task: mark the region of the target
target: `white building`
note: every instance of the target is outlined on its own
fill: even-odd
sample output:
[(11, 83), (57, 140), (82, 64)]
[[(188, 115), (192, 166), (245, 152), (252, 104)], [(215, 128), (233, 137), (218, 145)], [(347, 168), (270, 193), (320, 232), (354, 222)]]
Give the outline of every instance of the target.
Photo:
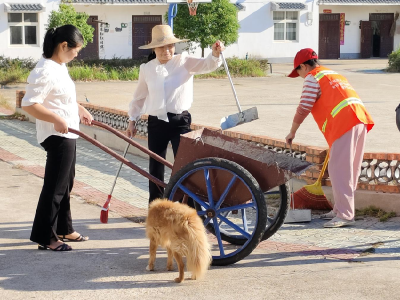
[[(266, 58), (271, 62), (290, 62), (298, 50), (307, 47), (315, 49), (321, 57), (340, 58), (370, 57), (377, 54), (376, 32), (383, 32), (389, 22), (395, 18), (394, 12), (400, 10), (400, 0), (320, 0), (311, 0), (287, 2), (273, 2), (266, 0), (231, 0), (238, 9), (238, 18), (240, 25), (238, 41), (226, 49), (226, 56)], [(81, 57), (106, 58), (135, 58), (147, 55), (148, 50), (139, 50), (137, 47), (151, 41), (151, 28), (157, 24), (161, 24), (170, 4), (165, 0), (71, 0), (77, 12), (85, 12), (90, 16), (87, 22), (95, 28), (94, 41), (82, 51)], [(42, 45), (50, 11), (58, 9), (59, 0), (6, 0), (0, 6), (0, 54), (9, 57), (29, 57), (38, 58), (42, 52)], [(379, 50), (386, 55), (400, 45), (400, 31), (397, 26), (392, 44), (386, 42), (384, 34)], [(366, 45), (361, 52), (361, 42), (367, 39), (361, 39), (361, 30), (371, 42), (370, 54)], [(361, 2), (372, 2), (377, 1), (381, 4), (358, 5)], [(381, 5), (384, 1), (399, 5)], [(361, 23), (364, 30), (358, 29)], [(199, 48), (195, 55), (201, 54)], [(389, 18), (382, 21), (378, 18)]]
[(323, 58), (356, 58), (387, 57), (388, 54), (400, 47), (400, 21), (398, 17), (400, 10), (400, 0), (319, 0), (319, 23), (320, 27), (319, 34), (319, 55)]
[(16, 0), (5, 1), (1, 0), (0, 9), (0, 55), (14, 58), (18, 57), (25, 58), (30, 57), (39, 58), (42, 53), (42, 44), (46, 30), (45, 29), (49, 14), (54, 9), (58, 9), (58, 0), (47, 0), (43, 2), (36, 0), (30, 0), (14, 1)]
[(239, 36), (237, 43), (229, 46), (226, 52), (228, 56), (235, 56), (243, 58), (247, 55), (256, 58), (267, 58), (271, 62), (292, 62), (296, 52), (303, 48), (312, 48), (317, 50), (318, 46), (318, 8), (313, 1), (276, 2), (257, 0), (244, 0), (239, 3), (245, 8), (238, 11), (238, 19), (240, 23)]

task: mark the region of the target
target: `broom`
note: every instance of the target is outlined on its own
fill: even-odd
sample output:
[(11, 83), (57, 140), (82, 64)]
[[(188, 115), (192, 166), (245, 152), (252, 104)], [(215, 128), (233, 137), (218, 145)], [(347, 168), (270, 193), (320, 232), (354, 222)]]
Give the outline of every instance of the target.
[[(100, 221), (103, 223), (107, 223), (108, 221), (108, 215), (110, 204), (111, 199), (114, 188), (116, 184), (117, 179), (121, 170), (123, 164), (121, 161), (121, 163), (115, 177), (110, 193), (108, 196), (106, 201), (102, 208), (100, 216)], [(130, 144), (128, 143), (124, 151), (123, 155), (124, 159), (126, 155)]]
[(319, 176), (317, 180), (314, 184), (310, 185), (306, 185), (293, 194), (293, 201), (292, 205), (297, 209), (304, 209), (325, 210), (332, 210), (332, 205), (327, 199), (322, 188), (321, 182), (327, 166), (329, 159), (329, 151), (328, 151), (322, 168)]

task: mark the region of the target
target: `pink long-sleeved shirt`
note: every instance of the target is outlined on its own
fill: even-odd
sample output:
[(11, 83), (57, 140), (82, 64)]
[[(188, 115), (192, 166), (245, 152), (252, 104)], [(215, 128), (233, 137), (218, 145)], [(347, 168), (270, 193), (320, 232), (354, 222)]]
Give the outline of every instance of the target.
[(310, 74), (305, 77), (302, 94), (301, 94), (299, 106), (297, 108), (295, 116), (293, 121), (298, 124), (301, 124), (311, 111), (315, 103), (319, 98), (321, 94), (320, 86), (317, 80)]

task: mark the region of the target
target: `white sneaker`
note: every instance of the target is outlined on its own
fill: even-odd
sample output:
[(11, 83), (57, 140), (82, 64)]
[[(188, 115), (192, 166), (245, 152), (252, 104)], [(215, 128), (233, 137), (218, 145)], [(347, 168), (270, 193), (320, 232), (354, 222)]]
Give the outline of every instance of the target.
[(324, 227), (327, 228), (334, 228), (346, 226), (355, 224), (354, 218), (353, 220), (348, 220), (342, 219), (338, 217), (335, 217), (330, 221), (324, 224)]
[(330, 212), (320, 215), (320, 219), (330, 220), (336, 217), (336, 213), (331, 210)]

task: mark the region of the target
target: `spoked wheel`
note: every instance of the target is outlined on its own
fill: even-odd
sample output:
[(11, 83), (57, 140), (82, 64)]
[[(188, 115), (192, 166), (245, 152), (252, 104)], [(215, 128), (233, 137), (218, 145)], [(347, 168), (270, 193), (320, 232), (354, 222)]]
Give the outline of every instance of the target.
[(278, 187), (272, 189), (264, 193), (265, 201), (267, 208), (268, 212), (268, 216), (266, 228), (262, 240), (265, 240), (272, 236), (283, 224), (287, 215), (290, 204), (290, 197), (288, 197), (288, 184), (283, 184)]
[[(213, 265), (226, 265), (236, 263), (250, 254), (256, 247), (263, 237), (267, 222), (267, 212), (263, 194), (256, 180), (248, 171), (236, 163), (225, 159), (217, 158), (205, 158), (188, 164), (171, 177), (164, 194), (166, 198), (177, 201), (185, 195), (193, 199), (199, 215), (203, 220), (205, 226), (210, 233), (209, 238), (212, 247)], [(240, 240), (244, 243), (233, 245), (229, 244), (229, 240)]]
[[(267, 239), (271, 237), (282, 226), (287, 215), (290, 204), (290, 197), (288, 197), (288, 188), (287, 184), (283, 184), (268, 191), (264, 193), (264, 197), (263, 200), (267, 209), (267, 221), (265, 231), (262, 238), (262, 241)], [(247, 241), (242, 236), (225, 234), (225, 232), (221, 232), (221, 237), (223, 240), (235, 245), (242, 245)], [(254, 215), (250, 212), (245, 216), (249, 219), (253, 219)], [(211, 231), (212, 231), (212, 228), (206, 228)]]

